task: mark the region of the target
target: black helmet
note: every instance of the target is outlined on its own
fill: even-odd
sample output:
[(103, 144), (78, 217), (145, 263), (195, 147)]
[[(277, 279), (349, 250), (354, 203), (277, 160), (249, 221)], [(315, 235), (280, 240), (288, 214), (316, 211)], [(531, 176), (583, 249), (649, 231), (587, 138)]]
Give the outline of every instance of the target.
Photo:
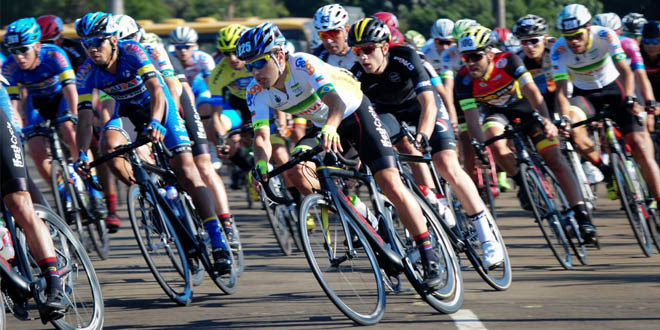
[(521, 37), (530, 36), (543, 35), (547, 34), (548, 30), (548, 26), (544, 18), (536, 15), (529, 14), (522, 17), (517, 20), (512, 30), (513, 34), (519, 38)]
[(390, 30), (386, 24), (378, 19), (374, 18), (365, 18), (358, 21), (349, 28), (348, 41), (349, 46), (354, 46), (362, 44), (371, 43), (389, 42), (391, 38)]
[(660, 37), (660, 21), (654, 20), (652, 20), (645, 24), (642, 31), (642, 37), (645, 38), (656, 38)]

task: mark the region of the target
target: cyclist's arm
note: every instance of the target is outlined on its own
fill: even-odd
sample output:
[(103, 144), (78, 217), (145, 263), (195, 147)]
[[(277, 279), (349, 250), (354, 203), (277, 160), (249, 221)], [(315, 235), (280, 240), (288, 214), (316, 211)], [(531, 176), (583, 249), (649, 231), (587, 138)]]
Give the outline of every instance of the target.
[(78, 113), (77, 107), (78, 101), (78, 94), (76, 89), (75, 84), (69, 84), (62, 87), (62, 92), (65, 99), (66, 99), (69, 110), (72, 114), (77, 115)]
[(480, 119), (479, 108), (475, 107), (464, 111), (468, 134), (469, 134), (470, 138), (473, 138), (480, 142), (486, 141), (484, 136), (481, 128)]
[(174, 101), (175, 105), (177, 109), (181, 109), (180, 97), (180, 92), (183, 92), (182, 88), (179, 87), (179, 82), (175, 77), (171, 76), (165, 77), (164, 75), (164, 79), (168, 89), (170, 92)]
[(165, 104), (166, 100), (165, 95), (163, 88), (160, 84), (159, 80), (155, 76), (154, 78), (149, 79), (144, 82), (148, 90), (151, 97), (151, 118), (156, 120), (160, 123), (164, 119)]
[(533, 108), (546, 118), (549, 118), (549, 112), (546, 104), (543, 97), (530, 74), (527, 73), (519, 79), (519, 81), (521, 88), (521, 92), (525, 98), (529, 101)]
[(635, 95), (634, 86), (634, 81), (633, 74), (628, 64), (625, 60), (619, 60), (614, 63), (621, 76), (623, 84), (625, 91), (625, 96), (629, 96), (633, 97)]
[(435, 119), (437, 116), (437, 106), (432, 91), (425, 91), (418, 94), (417, 98), (421, 106), (421, 111), (418, 126), (418, 133), (423, 133), (429, 139), (431, 135), (435, 124)]
[(272, 149), (270, 138), (271, 133), (269, 125), (265, 125), (254, 131), (253, 148), (254, 160), (255, 164), (262, 160), (267, 163), (271, 157)]
[(555, 81), (557, 90), (556, 91), (556, 102), (560, 112), (561, 116), (569, 116), (570, 103), (568, 97), (568, 80), (558, 80), (560, 81)]
[(655, 101), (656, 99), (645, 69), (635, 69), (633, 72), (635, 77), (635, 81), (637, 88), (639, 88), (641, 94), (644, 99), (646, 105), (650, 101)]
[(322, 97), (322, 101), (328, 106), (329, 110), (327, 119), (325, 125), (329, 125), (337, 128), (340, 124), (342, 120), (346, 107), (343, 101), (337, 92), (333, 90), (334, 91), (329, 92)]

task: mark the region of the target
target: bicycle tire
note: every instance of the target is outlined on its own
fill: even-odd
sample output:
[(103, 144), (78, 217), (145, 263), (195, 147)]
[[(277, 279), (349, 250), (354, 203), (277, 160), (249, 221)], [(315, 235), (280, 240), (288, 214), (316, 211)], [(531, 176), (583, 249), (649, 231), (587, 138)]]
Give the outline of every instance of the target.
[[(386, 302), (385, 288), (377, 258), (365, 236), (350, 220), (342, 220), (332, 201), (326, 200), (321, 194), (312, 194), (305, 197), (301, 205), (299, 219), (307, 219), (309, 213), (316, 227), (308, 231), (307, 221), (300, 221), (299, 226), (306, 258), (312, 271), (320, 286), (332, 302), (342, 313), (355, 322), (362, 325), (370, 325), (378, 323), (384, 314)], [(348, 242), (349, 238), (353, 243), (353, 251), (348, 251)], [(347, 237), (346, 232), (349, 232), (351, 237)]]
[(91, 261), (85, 249), (63, 220), (49, 208), (38, 204), (34, 204), (34, 209), (38, 217), (42, 219), (50, 231), (54, 246), (56, 250), (61, 279), (70, 302), (70, 307), (63, 318), (50, 322), (58, 329), (102, 329), (104, 321), (104, 306), (101, 288)]
[(536, 169), (525, 163), (521, 163), (519, 169), (522, 174), (523, 188), (529, 199), (536, 222), (539, 227), (553, 254), (564, 269), (572, 269), (572, 261), (569, 244), (556, 212), (557, 212), (552, 202), (549, 198)]
[[(139, 185), (135, 184), (130, 187), (128, 194), (128, 211), (133, 231), (142, 254), (155, 279), (170, 299), (179, 305), (185, 306), (190, 304), (192, 296), (190, 273), (185, 252), (177, 235), (166, 215), (151, 192), (143, 192)], [(164, 260), (162, 265), (156, 263), (157, 255), (151, 255), (162, 248), (161, 257), (157, 260)]]
[(636, 191), (635, 184), (630, 172), (627, 169), (624, 159), (625, 156), (618, 153), (610, 153), (612, 167), (614, 172), (616, 183), (620, 201), (629, 221), (634, 235), (643, 253), (646, 257), (650, 257), (652, 253), (652, 241), (650, 231), (645, 217), (643, 213), (646, 206), (644, 201), (642, 192)]
[(93, 246), (98, 255), (101, 260), (105, 260), (109, 257), (110, 245), (110, 235), (107, 229), (104, 219), (97, 219), (90, 221), (87, 225), (87, 232), (91, 240)]
[[(638, 163), (635, 163), (636, 176), (643, 179), (639, 181), (644, 196), (647, 224), (652, 239), (657, 251), (660, 252), (660, 219), (658, 218), (657, 201), (649, 194), (648, 186), (643, 178), (642, 172), (640, 167)], [(655, 204), (652, 207), (651, 204)]]
[[(82, 218), (80, 212), (80, 206), (77, 200), (74, 196), (76, 195), (75, 188), (73, 184), (66, 174), (67, 172), (59, 161), (53, 160), (51, 163), (51, 185), (57, 210), (57, 214), (63, 219), (65, 219), (67, 224), (70, 223), (70, 226), (75, 226), (75, 232), (79, 241), (80, 241), (88, 252), (90, 252), (91, 248), (86, 236), (88, 235), (82, 223)], [(63, 178), (66, 193), (70, 196), (73, 210), (67, 213), (58, 191), (58, 178)]]
[(5, 330), (6, 328), (6, 318), (5, 299), (4, 294), (1, 290), (0, 293), (0, 330)]
[(653, 209), (649, 209), (649, 219), (648, 224), (651, 234), (653, 241), (658, 252), (660, 252), (660, 221), (657, 208)]
[(302, 238), (298, 229), (298, 223), (299, 221), (297, 213), (297, 207), (293, 207), (293, 211), (290, 207), (293, 206), (286, 206), (286, 210), (285, 217), (289, 230), (295, 246), (298, 251), (303, 251), (303, 247)]
[(261, 201), (271, 228), (275, 237), (277, 243), (281, 251), (286, 256), (293, 254), (293, 239), (291, 238), (289, 229), (287, 228), (287, 224), (285, 219), (277, 216), (277, 212), (276, 211), (278, 207), (284, 207), (283, 205), (279, 205), (269, 200), (262, 188), (260, 191)]
[[(563, 214), (560, 221), (564, 230), (565, 235), (574, 253), (582, 265), (588, 265), (588, 258), (586, 246), (584, 239), (582, 238), (579, 226), (575, 217), (568, 217), (564, 215), (571, 209), (568, 201), (557, 179), (548, 167), (544, 165), (544, 170), (546, 174), (546, 180), (551, 186), (553, 194), (554, 200), (560, 202), (558, 203), (561, 207), (560, 214)], [(598, 236), (593, 237), (594, 242), (598, 242)]]
[(496, 210), (495, 197), (492, 191), (492, 184), (490, 176), (490, 171), (486, 169), (481, 169), (480, 174), (482, 177), (483, 186), (478, 187), (479, 193), (482, 200), (485, 204), (494, 220), (497, 220)]

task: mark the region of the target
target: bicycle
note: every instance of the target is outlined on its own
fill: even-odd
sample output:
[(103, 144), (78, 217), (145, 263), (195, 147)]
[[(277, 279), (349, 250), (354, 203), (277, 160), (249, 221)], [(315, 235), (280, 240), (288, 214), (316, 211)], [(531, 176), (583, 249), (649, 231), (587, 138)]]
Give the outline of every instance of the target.
[[(189, 196), (183, 189), (178, 189), (179, 193), (177, 199), (170, 203), (159, 191), (165, 185), (178, 187), (176, 175), (167, 166), (166, 159), (172, 156), (162, 143), (153, 144), (153, 153), (157, 166), (144, 161), (138, 155), (135, 149), (150, 142), (146, 137), (142, 136), (135, 142), (119, 146), (112, 152), (102, 156), (90, 164), (90, 168), (116, 157), (128, 154), (128, 160), (132, 167), (135, 183), (129, 189), (127, 206), (132, 228), (138, 244), (147, 264), (158, 283), (171, 300), (180, 305), (188, 305), (192, 298), (191, 282), (199, 282), (199, 279), (191, 279), (191, 268), (197, 272), (198, 267), (190, 267), (189, 261), (199, 261), (213, 281), (226, 295), (235, 292), (239, 268), (242, 271), (242, 245), (230, 254), (233, 266), (228, 274), (221, 274), (214, 270), (211, 260), (211, 244), (209, 236), (196, 212)], [(180, 207), (182, 217), (177, 217), (174, 209)], [(220, 231), (227, 242), (225, 232)], [(241, 265), (236, 264), (240, 261)]]
[[(518, 168), (522, 176), (523, 190), (529, 199), (535, 220), (554, 255), (564, 269), (569, 269), (573, 267), (572, 258), (570, 252), (571, 248), (581, 264), (587, 265), (588, 259), (585, 242), (581, 235), (579, 227), (568, 202), (555, 176), (538, 154), (529, 150), (527, 145), (531, 142), (522, 137), (522, 134), (534, 125), (545, 125), (543, 117), (537, 113), (533, 113), (533, 120), (524, 124), (520, 123), (520, 119), (514, 120), (514, 125), (507, 125), (503, 134), (490, 138), (482, 144), (473, 139), (472, 143), (479, 156), (485, 147), (501, 139), (511, 139), (515, 148), (515, 156)], [(485, 159), (480, 160), (485, 163)]]
[[(657, 210), (650, 206), (655, 202), (649, 193), (644, 180), (636, 163), (632, 157), (630, 147), (621, 141), (622, 135), (615, 126), (611, 118), (615, 114), (611, 114), (608, 107), (591, 118), (575, 123), (572, 127), (577, 127), (589, 124), (593, 122), (602, 122), (600, 129), (600, 136), (606, 138), (602, 141), (607, 145), (604, 151), (608, 154), (609, 164), (613, 171), (613, 178), (621, 205), (629, 221), (636, 239), (645, 256), (651, 257), (653, 240), (660, 241), (657, 230), (652, 231), (651, 227), (658, 230)], [(647, 221), (653, 222), (656, 226), (649, 226)]]
[[(430, 146), (425, 138), (422, 139), (421, 148), (414, 138), (414, 134), (405, 122), (401, 122), (401, 131), (390, 139), (395, 143), (405, 137), (412, 141), (416, 148), (423, 151), (423, 156), (397, 153), (397, 159), (403, 182), (418, 198), (428, 208), (433, 211), (438, 219), (443, 219), (440, 223), (450, 240), (457, 254), (464, 253), (482, 279), (490, 286), (496, 290), (501, 291), (508, 289), (512, 281), (512, 271), (507, 249), (494, 218), (490, 213), (488, 208), (484, 210), (487, 212), (491, 231), (503, 251), (504, 261), (501, 266), (491, 269), (484, 267), (481, 259), (482, 253), (480, 242), (476, 229), (470, 220), (463, 213), (460, 203), (456, 198), (451, 198), (452, 194), (449, 189), (445, 189), (444, 179), (439, 176), (433, 164)], [(426, 163), (430, 170), (431, 176), (437, 188), (443, 195), (449, 197), (452, 204), (454, 215), (456, 219), (456, 226), (451, 228), (436, 209), (424, 195), (415, 182), (413, 175), (402, 166), (404, 162)]]
[[(449, 241), (432, 211), (421, 205), (428, 226), (431, 239), (444, 271), (442, 285), (434, 290), (424, 287), (422, 276), (423, 272), (418, 250), (408, 238), (400, 236), (394, 227), (390, 213), (386, 210), (375, 182), (367, 167), (362, 173), (354, 169), (345, 170), (335, 166), (340, 159), (346, 164), (354, 164), (333, 153), (327, 153), (324, 160), (319, 154), (324, 150), (319, 146), (312, 149), (292, 155), (292, 159), (266, 174), (270, 179), (301, 162), (310, 160), (317, 164), (316, 172), (322, 188), (316, 193), (306, 196), (300, 206), (299, 219), (313, 218), (314, 226), (311, 230), (305, 221), (299, 221), (299, 230), (303, 240), (303, 248), (308, 262), (318, 282), (328, 297), (343, 314), (358, 324), (366, 325), (378, 323), (384, 313), (386, 300), (384, 276), (396, 279), (403, 272), (423, 300), (440, 312), (453, 313), (459, 309), (463, 301), (463, 286), (461, 272)], [(338, 185), (345, 178), (355, 179), (364, 183), (368, 188), (378, 222), (377, 229), (358, 212)], [(271, 199), (283, 205), (292, 202), (274, 194), (267, 183), (262, 187)]]
[[(85, 249), (62, 219), (50, 209), (38, 204), (34, 204), (34, 209), (38, 217), (43, 220), (50, 232), (50, 236), (53, 241), (58, 262), (58, 269), (63, 286), (63, 290), (67, 295), (69, 306), (63, 318), (49, 321), (58, 329), (102, 329), (104, 321), (104, 308), (101, 288), (91, 261)], [(16, 225), (13, 219), (3, 205), (4, 218), (12, 238), (15, 254), (14, 258), (10, 262), (0, 257), (0, 276), (2, 280), (2, 290), (0, 297), (7, 309), (19, 320), (26, 320), (30, 318), (30, 311), (35, 308), (30, 303), (32, 299), (38, 308), (46, 300), (43, 291), (46, 285), (37, 262), (30, 252), (24, 232)], [(44, 324), (48, 322), (46, 316), (39, 314)], [(5, 308), (0, 309), (4, 319)]]
[[(36, 132), (46, 135), (50, 144), (51, 161), (50, 184), (57, 212), (61, 217), (74, 226), (79, 239), (83, 246), (88, 247), (88, 237), (99, 257), (103, 260), (108, 259), (110, 247), (110, 236), (105, 224), (105, 220), (101, 214), (96, 214), (91, 210), (89, 196), (83, 181), (68, 162), (56, 130), (58, 125), (68, 121), (77, 122), (77, 115), (67, 114), (54, 120), (46, 120), (42, 123), (24, 128), (23, 133)], [(59, 192), (58, 185), (63, 182), (66, 194), (71, 198), (71, 207), (67, 208)], [(90, 178), (88, 181), (98, 190), (102, 190), (101, 186)]]

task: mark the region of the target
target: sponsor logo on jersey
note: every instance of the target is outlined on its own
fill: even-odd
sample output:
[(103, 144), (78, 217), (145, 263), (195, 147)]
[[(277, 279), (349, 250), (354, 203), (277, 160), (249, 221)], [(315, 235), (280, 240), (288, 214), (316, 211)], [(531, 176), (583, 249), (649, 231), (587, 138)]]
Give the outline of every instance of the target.
[(374, 125), (376, 126), (376, 130), (377, 130), (380, 136), (380, 141), (383, 146), (388, 147), (392, 147), (391, 141), (389, 137), (389, 135), (386, 129), (382, 123), (379, 117), (376, 113), (373, 107), (374, 106), (369, 106), (368, 109), (369, 114), (372, 116)]
[(497, 61), (495, 66), (500, 69), (505, 68), (508, 63), (508, 62), (507, 58), (504, 57)]
[(409, 70), (412, 71), (414, 70), (414, 66), (407, 60), (397, 56), (394, 56), (394, 59), (399, 62), (403, 65)]
[(304, 59), (302, 58), (297, 58), (295, 62), (296, 67), (299, 68), (304, 69), (309, 75), (313, 75), (314, 71), (315, 73), (315, 68), (308, 62)]
[(127, 52), (135, 54), (139, 59), (141, 62), (145, 62), (150, 61), (148, 56), (141, 48), (138, 44), (134, 43), (127, 43), (124, 48), (125, 48)]
[(61, 67), (59, 68), (66, 68), (70, 67), (69, 63), (64, 55), (58, 52), (53, 50), (54, 51), (48, 51), (47, 53), (47, 57), (50, 58), (54, 58), (55, 62)]
[(6, 125), (8, 130), (10, 134), (10, 144), (11, 142), (10, 148), (12, 149), (14, 156), (13, 154), (12, 162), (14, 167), (24, 167), (24, 164), (22, 156), (22, 151), (17, 137), (11, 123), (7, 121)]

